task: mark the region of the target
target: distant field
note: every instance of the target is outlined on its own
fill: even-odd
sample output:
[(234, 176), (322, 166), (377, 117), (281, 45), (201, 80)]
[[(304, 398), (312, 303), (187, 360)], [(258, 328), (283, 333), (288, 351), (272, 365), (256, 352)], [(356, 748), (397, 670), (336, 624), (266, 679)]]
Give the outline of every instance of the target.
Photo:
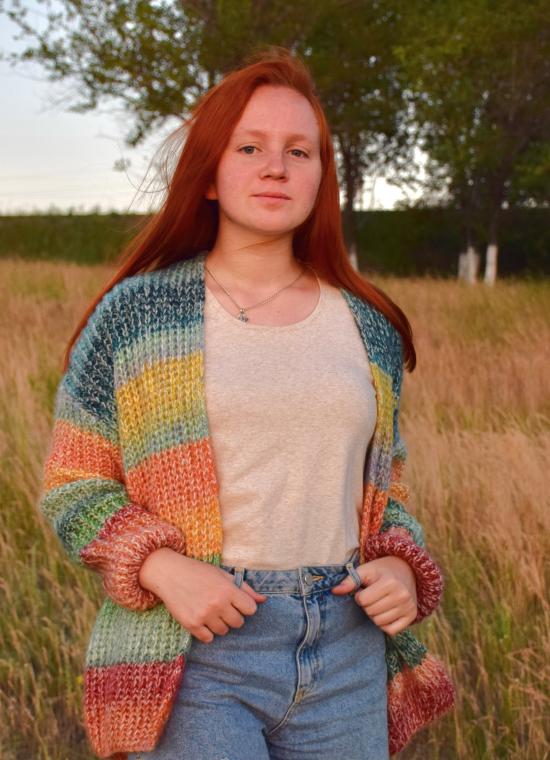
[[(411, 486), (411, 509), (424, 525), (428, 547), (443, 569), (447, 585), (441, 609), (414, 629), (421, 640), (447, 663), (458, 690), (458, 709), (421, 733), (399, 757), (408, 760), (492, 760), (498, 758), (537, 760), (550, 757), (550, 654), (548, 584), (550, 573), (550, 355), (550, 280), (500, 282), (490, 291), (480, 284), (472, 288), (453, 280), (377, 278), (375, 282), (390, 294), (409, 316), (415, 333), (418, 365), (412, 375), (405, 374), (400, 427), (409, 450), (408, 479)], [(112, 268), (59, 262), (36, 262), (5, 258), (0, 261), (0, 419), (0, 496), (0, 586), (3, 600), (0, 633), (0, 755), (3, 760), (91, 760), (81, 722), (81, 678), (85, 647), (102, 595), (97, 575), (72, 565), (36, 508), (46, 451), (52, 426), (53, 397), (59, 381), (62, 352), (85, 307), (112, 273)]]

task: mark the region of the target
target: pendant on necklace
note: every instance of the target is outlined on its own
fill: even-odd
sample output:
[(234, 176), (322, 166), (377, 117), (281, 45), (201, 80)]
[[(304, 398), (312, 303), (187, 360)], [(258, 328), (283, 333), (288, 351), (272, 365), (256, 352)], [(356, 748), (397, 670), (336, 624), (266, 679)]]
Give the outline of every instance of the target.
[(238, 318), (241, 321), (245, 322), (249, 321), (249, 319), (246, 314), (245, 311), (245, 309), (240, 309), (240, 312)]

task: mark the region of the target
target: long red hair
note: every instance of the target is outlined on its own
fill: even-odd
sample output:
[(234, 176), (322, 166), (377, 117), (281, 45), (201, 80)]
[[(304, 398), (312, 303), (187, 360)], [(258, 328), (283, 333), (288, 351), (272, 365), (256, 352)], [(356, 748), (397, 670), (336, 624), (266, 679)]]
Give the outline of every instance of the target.
[[(218, 164), (231, 135), (255, 89), (264, 84), (293, 88), (307, 98), (317, 116), (320, 132), (320, 150), (323, 173), (315, 205), (308, 217), (293, 233), (293, 252), (296, 258), (310, 264), (322, 278), (334, 286), (343, 287), (369, 302), (386, 316), (401, 334), (403, 340), (405, 368), (412, 372), (416, 364), (411, 325), (404, 313), (385, 293), (356, 271), (350, 262), (343, 235), (337, 174), (330, 130), (311, 75), (304, 62), (285, 48), (271, 45), (267, 50), (250, 55), (239, 67), (228, 74), (202, 97), (187, 120), (167, 138), (162, 149), (168, 149), (166, 162), (162, 166), (165, 178), (165, 196), (161, 207), (125, 247), (115, 263), (120, 268), (88, 307), (70, 339), (63, 360), (63, 373), (67, 370), (72, 347), (100, 300), (116, 283), (132, 275), (165, 267), (175, 262), (191, 258), (201, 251), (212, 249), (216, 241), (218, 226), (217, 202), (205, 198), (206, 189), (215, 179)], [(174, 146), (179, 156), (175, 168), (170, 169), (169, 162), (174, 157)]]

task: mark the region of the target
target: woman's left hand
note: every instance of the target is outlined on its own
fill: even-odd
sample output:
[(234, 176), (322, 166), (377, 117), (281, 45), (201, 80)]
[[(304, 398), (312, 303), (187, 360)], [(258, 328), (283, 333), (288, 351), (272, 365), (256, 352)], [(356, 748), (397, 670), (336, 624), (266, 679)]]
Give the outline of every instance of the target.
[[(356, 566), (356, 570), (365, 588), (358, 589), (354, 596), (356, 602), (373, 621), (377, 625), (388, 635), (393, 636), (407, 627), (417, 616), (416, 578), (413, 570), (405, 560), (392, 556), (384, 556)], [(349, 594), (354, 588), (353, 578), (349, 576), (330, 590), (336, 594)]]

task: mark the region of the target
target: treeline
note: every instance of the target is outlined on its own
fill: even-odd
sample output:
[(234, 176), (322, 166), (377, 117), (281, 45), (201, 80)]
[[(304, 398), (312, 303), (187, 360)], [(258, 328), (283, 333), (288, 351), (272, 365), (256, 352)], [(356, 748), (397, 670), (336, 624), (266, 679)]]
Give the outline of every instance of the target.
[[(463, 245), (460, 210), (444, 208), (413, 208), (398, 210), (354, 211), (358, 248), (358, 264), (361, 271), (406, 276), (432, 275), (446, 277), (456, 277), (458, 256)], [(0, 217), (0, 257), (20, 257), (26, 259), (62, 260), (85, 264), (100, 264), (114, 262), (124, 246), (149, 217), (145, 215), (112, 213), (106, 214), (28, 215)], [(500, 272), (502, 276), (550, 276), (550, 209), (509, 209), (502, 212), (501, 235), (502, 254)]]
[[(355, 212), (366, 178), (382, 177), (420, 191), (422, 206), (447, 206), (459, 211), (454, 247), (477, 261), (476, 242), (481, 237), (485, 250), (485, 282), (495, 281), (498, 247), (509, 247), (505, 208), (547, 208), (550, 195), (550, 17), (547, 0), (409, 0), (300, 0), (212, 2), (208, 0), (167, 0), (161, 3), (144, 3), (131, 0), (91, 0), (85, 3), (62, 0), (39, 31), (34, 27), (34, 2), (8, 0), (0, 5), (32, 43), (24, 50), (7, 57), (26, 66), (29, 61), (42, 65), (52, 81), (70, 81), (75, 98), (70, 110), (85, 112), (116, 100), (128, 116), (127, 145), (137, 145), (171, 118), (182, 125), (199, 98), (226, 73), (242, 63), (249, 54), (269, 46), (281, 46), (301, 56), (311, 69), (334, 136), (343, 198), (343, 216), (347, 243), (351, 253), (366, 248)], [(519, 227), (526, 234), (524, 250), (531, 250), (529, 225)], [(113, 167), (122, 171), (129, 167), (123, 159)], [(502, 272), (511, 265), (503, 256)]]

